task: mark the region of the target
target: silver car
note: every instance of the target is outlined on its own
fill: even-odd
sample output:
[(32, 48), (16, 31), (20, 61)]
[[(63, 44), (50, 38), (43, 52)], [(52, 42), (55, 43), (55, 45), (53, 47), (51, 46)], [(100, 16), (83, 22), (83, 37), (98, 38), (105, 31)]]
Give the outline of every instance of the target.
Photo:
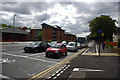
[(77, 51), (78, 47), (77, 49), (77, 43), (75, 42), (69, 42), (66, 47), (67, 47), (67, 50), (70, 51)]

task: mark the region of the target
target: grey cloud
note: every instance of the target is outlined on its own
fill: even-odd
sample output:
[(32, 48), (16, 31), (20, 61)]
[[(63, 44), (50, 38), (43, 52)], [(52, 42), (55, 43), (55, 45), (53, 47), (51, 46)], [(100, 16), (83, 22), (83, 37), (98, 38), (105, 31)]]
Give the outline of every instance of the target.
[(35, 18), (36, 20), (42, 22), (40, 21), (44, 21), (50, 18), (50, 16), (46, 13), (44, 14), (35, 16)]
[(17, 2), (17, 5), (15, 1), (15, 3), (13, 2), (10, 2), (6, 3), (2, 3), (3, 7), (2, 5), (2, 10), (5, 11), (17, 13), (26, 14), (30, 14), (29, 6), (28, 8), (26, 4), (27, 3), (20, 3), (18, 4)]
[(35, 11), (40, 12), (41, 12), (48, 9), (48, 8), (52, 7), (54, 3), (40, 2), (17, 2), (19, 3), (14, 2), (16, 3), (12, 2), (3, 3), (5, 2), (2, 3), (3, 7), (2, 5), (2, 10), (5, 11), (13, 12), (23, 14), (31, 14), (31, 11), (37, 12)]
[[(67, 15), (66, 18), (61, 22), (51, 21), (50, 25), (51, 24), (60, 24), (57, 26), (59, 26), (67, 30), (71, 30), (71, 33), (76, 34), (80, 34), (84, 32), (88, 32), (89, 30), (88, 21), (89, 21), (95, 18), (96, 17), (100, 16), (102, 14), (110, 15), (111, 18), (111, 16), (117, 18), (118, 3), (116, 2), (97, 2), (93, 3), (77, 2), (59, 2), (62, 7), (69, 6), (67, 5), (72, 5), (76, 8), (77, 12), (77, 14), (83, 14), (82, 16), (78, 16), (74, 15), (76, 22), (76, 24), (71, 24), (73, 23), (69, 22)], [(22, 2), (20, 3), (4, 3), (3, 10), (5, 10), (11, 12), (19, 13), (24, 14), (31, 14), (31, 11), (38, 12), (48, 11), (46, 10), (53, 7), (55, 3), (53, 2), (49, 3), (45, 2)], [(49, 18), (53, 15), (55, 16), (59, 14), (57, 13), (53, 13), (50, 15), (49, 15), (46, 13), (45, 13), (41, 15), (37, 15), (33, 18), (35, 19), (30, 23), (26, 24), (26, 25), (33, 26), (31, 25), (35, 24), (34, 27), (40, 27), (39, 21), (40, 22), (45, 21), (49, 19), (51, 19)], [(16, 25), (23, 26), (25, 25), (25, 23), (22, 23), (16, 22)], [(13, 24), (10, 21), (6, 20), (5, 19), (6, 24)], [(66, 21), (67, 22), (69, 23), (65, 26), (64, 26)], [(83, 16), (85, 15), (90, 15), (88, 16)], [(12, 6), (13, 4), (13, 8)]]
[(91, 14), (97, 16), (95, 15), (105, 14), (109, 14), (113, 12), (116, 12), (118, 8), (117, 9), (118, 3), (116, 2), (97, 2), (91, 3), (79, 2), (75, 3), (77, 2), (71, 4), (75, 5), (73, 6), (77, 8), (78, 15), (80, 13)]

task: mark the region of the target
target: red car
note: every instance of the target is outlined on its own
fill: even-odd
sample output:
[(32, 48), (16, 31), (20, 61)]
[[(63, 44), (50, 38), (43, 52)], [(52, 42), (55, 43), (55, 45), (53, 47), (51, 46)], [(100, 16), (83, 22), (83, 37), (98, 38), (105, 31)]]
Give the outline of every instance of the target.
[(47, 57), (51, 55), (53, 55), (59, 57), (62, 55), (68, 56), (67, 55), (67, 49), (65, 45), (60, 43), (57, 43), (48, 48), (47, 49), (45, 54), (46, 56)]

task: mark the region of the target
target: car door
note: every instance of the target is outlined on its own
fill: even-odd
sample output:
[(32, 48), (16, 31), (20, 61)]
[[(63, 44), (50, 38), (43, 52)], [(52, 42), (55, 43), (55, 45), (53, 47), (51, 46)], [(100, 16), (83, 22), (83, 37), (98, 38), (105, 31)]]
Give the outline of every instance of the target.
[(40, 44), (40, 45), (39, 49), (40, 47), (40, 51), (44, 51), (44, 43), (42, 41)]
[(44, 50), (46, 50), (49, 46), (47, 42), (44, 42)]

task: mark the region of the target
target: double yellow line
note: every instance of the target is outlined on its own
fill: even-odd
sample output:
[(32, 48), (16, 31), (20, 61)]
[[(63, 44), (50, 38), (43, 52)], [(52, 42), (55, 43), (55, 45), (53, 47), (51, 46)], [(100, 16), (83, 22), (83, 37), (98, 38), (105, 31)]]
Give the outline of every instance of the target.
[(65, 64), (71, 60), (76, 57), (81, 53), (86, 50), (86, 49), (87, 48), (83, 49), (75, 54), (67, 58), (60, 62), (49, 68), (41, 72), (29, 79), (30, 80), (35, 80), (39, 78), (45, 78), (42, 76), (44, 76), (56, 68), (63, 64)]

